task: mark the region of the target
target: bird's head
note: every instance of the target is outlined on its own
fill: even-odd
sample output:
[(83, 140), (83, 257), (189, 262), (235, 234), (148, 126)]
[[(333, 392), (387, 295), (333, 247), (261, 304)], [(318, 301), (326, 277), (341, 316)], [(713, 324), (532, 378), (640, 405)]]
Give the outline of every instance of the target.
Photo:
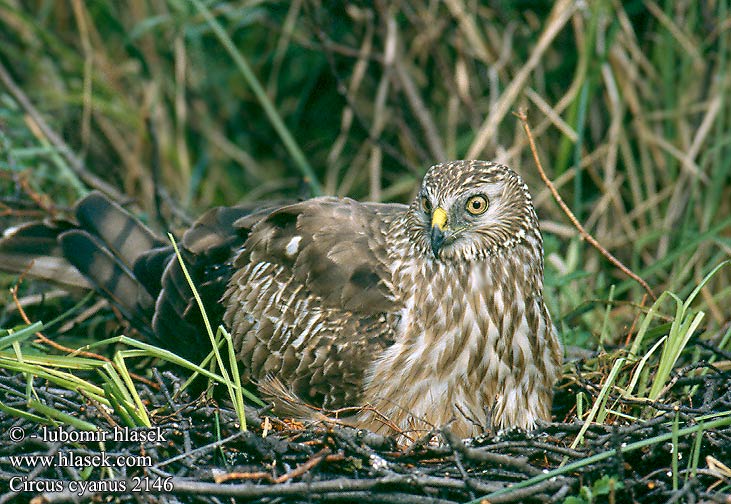
[(436, 165), (430, 168), (424, 178), (419, 192), (409, 209), (408, 232), (416, 247), (422, 252), (445, 262), (479, 260), (527, 242), (534, 249), (540, 249), (541, 240), (534, 208), (527, 187), (519, 175), (506, 166), (484, 161), (454, 161)]

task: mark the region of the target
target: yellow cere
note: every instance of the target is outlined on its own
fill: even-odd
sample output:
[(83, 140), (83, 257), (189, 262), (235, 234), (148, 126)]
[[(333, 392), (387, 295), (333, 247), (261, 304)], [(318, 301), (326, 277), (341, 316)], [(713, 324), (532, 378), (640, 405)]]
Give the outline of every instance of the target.
[(432, 214), (432, 218), (431, 225), (433, 227), (437, 227), (441, 230), (443, 230), (446, 224), (447, 220), (447, 214), (445, 210), (440, 207), (437, 207)]

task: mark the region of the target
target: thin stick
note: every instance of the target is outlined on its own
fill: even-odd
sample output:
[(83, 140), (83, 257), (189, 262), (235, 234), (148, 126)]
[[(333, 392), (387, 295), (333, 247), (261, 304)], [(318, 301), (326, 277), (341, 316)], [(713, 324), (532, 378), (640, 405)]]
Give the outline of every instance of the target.
[[(36, 342), (47, 345), (57, 350), (67, 353), (98, 360), (110, 363), (115, 369), (118, 369), (116, 364), (108, 358), (102, 355), (86, 351), (78, 351), (60, 344), (50, 339), (40, 332), (36, 332)], [(18, 289), (24, 278), (32, 266), (32, 262), (27, 269), (21, 274), (17, 282), (10, 290), (11, 295), (18, 311), (24, 322), (29, 325), (32, 323), (21, 304), (18, 297)], [(137, 381), (147, 384), (155, 389), (159, 388), (158, 384), (146, 378), (135, 373), (129, 372), (130, 376)]]
[[(32, 261), (23, 273), (22, 272), (17, 281), (10, 290), (11, 295), (15, 304), (17, 310), (22, 319), (26, 324), (31, 325), (31, 321), (25, 312), (23, 307), (18, 298), (18, 290), (20, 285), (23, 281), (25, 276), (30, 270), (32, 266)], [(77, 350), (63, 346), (47, 337), (40, 332), (36, 332), (37, 342), (44, 344), (66, 353), (73, 353)], [(75, 354), (107, 362), (111, 362), (111, 360), (101, 355), (95, 353), (84, 351), (80, 351)]]
[(547, 176), (540, 161), (530, 127), (525, 112), (520, 111), (515, 114), (521, 122), (526, 133), (531, 151), (540, 175), (543, 181), (551, 192), (554, 198), (581, 236), (584, 239), (596, 249), (614, 265), (624, 273), (637, 282), (643, 287), (653, 300), (657, 299), (652, 290), (646, 282), (628, 268), (619, 260), (601, 245), (592, 235), (587, 232), (569, 208), (565, 203), (555, 187)]
[(539, 38), (528, 60), (516, 73), (488, 114), (467, 153), (466, 159), (480, 158), (480, 154), (495, 136), (500, 122), (508, 113), (536, 67), (541, 63), (543, 56), (554, 40), (562, 31), (577, 9), (578, 2), (562, 0), (554, 3), (545, 28)]
[(281, 484), (293, 478), (301, 476), (325, 460), (331, 462), (344, 460), (344, 454), (330, 454), (328, 448), (325, 448), (306, 462), (298, 466), (293, 470), (280, 476), (275, 478), (269, 473), (264, 471), (246, 472), (232, 472), (213, 477), (216, 483), (221, 483), (232, 480), (242, 479), (247, 480), (247, 479), (266, 480), (276, 484)]
[(637, 323), (644, 307), (647, 298), (647, 294), (643, 295), (640, 305), (640, 309), (635, 317), (625, 340), (625, 347), (629, 347), (630, 342), (632, 338)]

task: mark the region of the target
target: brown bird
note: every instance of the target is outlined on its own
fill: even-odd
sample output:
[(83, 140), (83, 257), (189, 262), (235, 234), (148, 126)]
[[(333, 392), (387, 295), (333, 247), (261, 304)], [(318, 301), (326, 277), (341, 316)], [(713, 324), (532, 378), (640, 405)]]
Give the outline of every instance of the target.
[[(457, 161), (436, 165), (427, 171), (416, 199), (409, 205), (370, 203), (327, 197), (259, 208), (223, 207), (210, 210), (182, 236), (181, 251), (212, 318), (221, 320), (233, 335), (246, 375), (286, 411), (307, 416), (310, 404), (327, 410), (359, 406), (346, 422), (380, 432), (414, 432), (448, 424), (461, 437), (475, 436), (485, 428), (534, 427), (537, 419), (549, 420), (553, 386), (560, 374), (561, 350), (543, 296), (543, 247), (537, 219), (527, 186), (515, 172), (502, 165), (481, 161)], [(0, 243), (0, 268), (22, 272), (35, 257), (31, 274), (76, 287), (95, 288), (107, 296), (140, 331), (189, 358), (197, 358), (210, 345), (202, 329), (201, 316), (169, 244), (100, 193), (92, 193), (77, 204), (75, 221), (31, 224), (9, 231)]]

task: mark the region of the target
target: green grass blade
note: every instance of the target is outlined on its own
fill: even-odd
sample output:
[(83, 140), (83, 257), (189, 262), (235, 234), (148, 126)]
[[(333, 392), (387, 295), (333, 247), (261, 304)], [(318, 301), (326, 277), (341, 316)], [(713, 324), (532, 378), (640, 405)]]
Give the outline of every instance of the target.
[(92, 431), (97, 430), (97, 426), (73, 416), (46, 405), (36, 400), (31, 400), (28, 406), (34, 410), (45, 415), (50, 419), (57, 421), (63, 424), (72, 426), (78, 429), (83, 430)]
[[(505, 495), (555, 477), (576, 471), (595, 463), (617, 455), (617, 449), (611, 449), (562, 466), (556, 469), (545, 472), (521, 482), (516, 483), (511, 486), (477, 498), (468, 502), (467, 504), (478, 504), (493, 499), (498, 496)], [(725, 427), (731, 425), (731, 416), (725, 416), (707, 423), (679, 429), (675, 434), (678, 438), (697, 433), (701, 430)], [(629, 453), (649, 446), (656, 445), (671, 440), (674, 435), (672, 431), (654, 437), (628, 444), (621, 449), (621, 453)]]
[(234, 62), (255, 95), (270, 121), (296, 165), (304, 176), (314, 195), (322, 194), (322, 188), (315, 174), (306, 157), (287, 127), (242, 53), (237, 48), (222, 26), (207, 7), (199, 0), (190, 0), (198, 11), (202, 15)]
[(44, 326), (42, 322), (36, 322), (16, 331), (10, 329), (6, 330), (8, 334), (6, 336), (0, 337), (0, 350), (3, 350), (8, 347), (13, 345), (16, 342), (21, 342), (31, 337), (37, 332), (42, 331)]

